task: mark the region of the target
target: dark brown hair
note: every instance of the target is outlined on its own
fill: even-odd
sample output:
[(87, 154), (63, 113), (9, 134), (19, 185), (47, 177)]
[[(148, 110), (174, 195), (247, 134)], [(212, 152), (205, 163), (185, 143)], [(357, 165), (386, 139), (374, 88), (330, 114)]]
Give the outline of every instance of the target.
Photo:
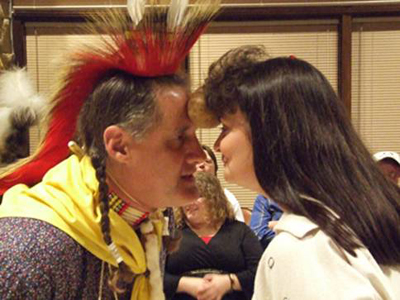
[(215, 174), (213, 175), (216, 175), (218, 170), (218, 165), (216, 156), (212, 149), (208, 146), (203, 144), (202, 147), (203, 150), (205, 150), (212, 160), (214, 164), (215, 168)]
[(274, 201), (290, 209), (293, 213), (307, 217), (315, 223), (338, 244), (354, 256), (354, 250), (362, 245), (368, 248), (379, 264), (386, 265), (400, 264), (400, 189), (384, 177), (373, 160), (371, 155), (357, 134), (351, 123), (343, 104), (337, 96), (328, 81), (319, 70), (303, 60), (286, 57), (267, 59), (263, 48), (248, 46), (232, 50), (211, 65), (204, 89), (206, 94), (207, 106), (220, 117), (234, 112), (238, 109), (244, 114), (250, 124), (256, 176), (262, 188)]

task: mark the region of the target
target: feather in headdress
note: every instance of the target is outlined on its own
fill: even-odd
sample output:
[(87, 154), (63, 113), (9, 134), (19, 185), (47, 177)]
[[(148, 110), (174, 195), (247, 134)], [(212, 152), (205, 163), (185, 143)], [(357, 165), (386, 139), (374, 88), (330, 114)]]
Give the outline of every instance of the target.
[(127, 3), (127, 7), (129, 15), (132, 21), (134, 26), (137, 26), (140, 22), (142, 19), (144, 14), (146, 1), (144, 0), (128, 0)]
[(189, 4), (189, 0), (172, 0), (170, 6), (170, 8), (168, 14), (168, 18), (167, 22), (168, 24), (168, 28), (172, 30), (181, 24), (187, 8)]
[(26, 130), (33, 125), (37, 124), (39, 120), (44, 114), (46, 104), (45, 100), (36, 93), (25, 69), (16, 68), (8, 71), (3, 71), (0, 76), (0, 161), (3, 163), (10, 163), (19, 158), (19, 150), (22, 146), (20, 144), (24, 137)]
[[(95, 33), (108, 34), (112, 40), (102, 39), (101, 46), (74, 53), (68, 63), (69, 67), (64, 77), (63, 83), (56, 93), (51, 102), (52, 108), (48, 117), (48, 129), (37, 151), (30, 157), (19, 162), (6, 172), (1, 175), (0, 184), (0, 194), (17, 183), (32, 185), (40, 181), (44, 174), (52, 167), (64, 159), (69, 155), (68, 143), (74, 135), (78, 115), (83, 103), (91, 92), (94, 86), (108, 71), (118, 69), (138, 76), (151, 77), (174, 74), (181, 65), (186, 56), (203, 31), (216, 14), (219, 8), (220, 0), (198, 0), (183, 10), (177, 10), (178, 1), (173, 1), (173, 8), (170, 17), (168, 17), (169, 6), (160, 5), (161, 0), (149, 0), (149, 7), (144, 8), (143, 1), (128, 0), (129, 14), (120, 10), (112, 11), (92, 17), (88, 27)], [(168, 23), (168, 19), (173, 20)]]

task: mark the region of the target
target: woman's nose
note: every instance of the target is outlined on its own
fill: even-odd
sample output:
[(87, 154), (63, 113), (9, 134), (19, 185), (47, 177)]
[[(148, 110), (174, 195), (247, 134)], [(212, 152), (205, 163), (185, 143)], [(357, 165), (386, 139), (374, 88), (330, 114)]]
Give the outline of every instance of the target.
[(215, 152), (220, 152), (220, 146), (221, 136), (219, 136), (215, 142), (213, 147)]

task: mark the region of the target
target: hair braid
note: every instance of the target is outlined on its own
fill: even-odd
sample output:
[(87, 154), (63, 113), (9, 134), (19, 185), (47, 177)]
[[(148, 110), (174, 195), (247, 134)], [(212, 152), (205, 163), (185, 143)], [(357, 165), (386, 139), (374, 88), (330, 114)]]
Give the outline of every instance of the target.
[(99, 182), (99, 196), (101, 215), (101, 229), (103, 234), (103, 238), (106, 244), (109, 245), (112, 243), (110, 232), (110, 223), (108, 214), (109, 212), (108, 189), (106, 182), (106, 176), (105, 165), (102, 159), (97, 156), (91, 158), (91, 161), (96, 171), (96, 177)]
[[(101, 228), (104, 240), (107, 245), (111, 245), (112, 241), (110, 227), (109, 211), (108, 186), (106, 182), (106, 170), (104, 161), (98, 156), (91, 157), (91, 161), (96, 171), (96, 176), (99, 182), (99, 196), (101, 215)], [(118, 268), (111, 268), (111, 273), (109, 281), (110, 287), (115, 291), (122, 294), (125, 290), (125, 286), (133, 282), (134, 276), (129, 267), (123, 262), (118, 264)]]

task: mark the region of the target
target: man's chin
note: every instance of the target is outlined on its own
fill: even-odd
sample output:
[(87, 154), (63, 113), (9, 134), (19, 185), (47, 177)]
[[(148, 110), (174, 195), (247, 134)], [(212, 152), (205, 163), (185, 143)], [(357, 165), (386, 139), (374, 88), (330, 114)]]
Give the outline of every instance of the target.
[(179, 202), (180, 202), (178, 206), (184, 206), (193, 202), (197, 200), (200, 196), (199, 192), (198, 191), (196, 187), (190, 189), (186, 189), (180, 193), (179, 198)]

